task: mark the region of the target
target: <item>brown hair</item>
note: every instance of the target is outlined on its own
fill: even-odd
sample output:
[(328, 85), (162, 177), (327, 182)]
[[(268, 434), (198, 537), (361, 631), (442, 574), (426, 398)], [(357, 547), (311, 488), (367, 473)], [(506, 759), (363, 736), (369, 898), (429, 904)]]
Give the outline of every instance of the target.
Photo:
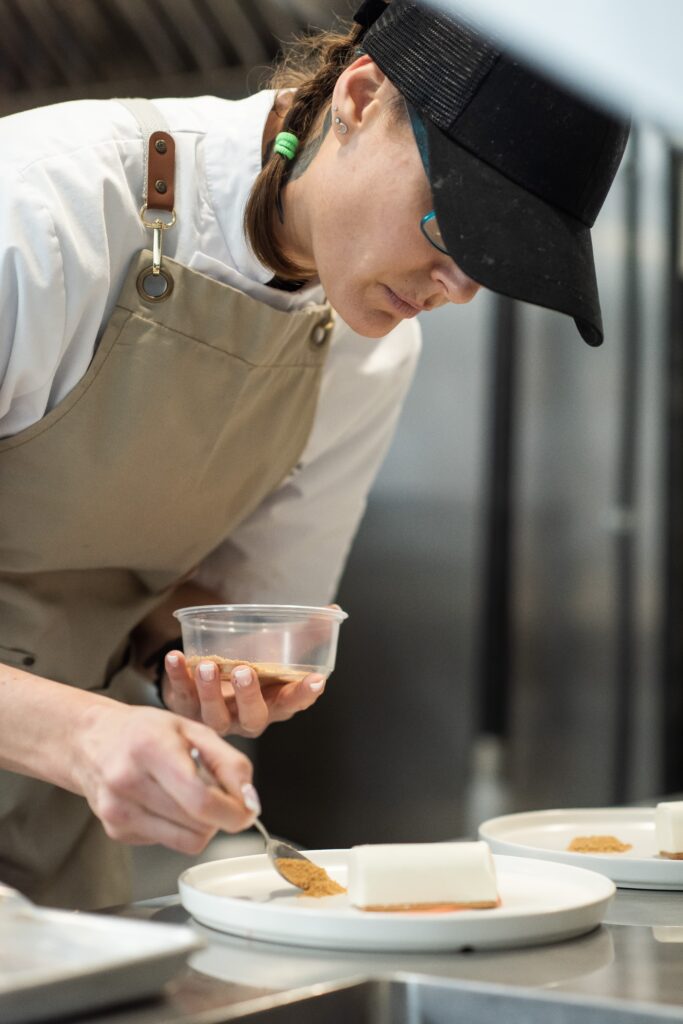
[[(299, 140), (299, 156), (311, 137), (331, 97), (337, 79), (343, 70), (354, 61), (363, 30), (354, 24), (346, 33), (326, 31), (298, 38), (289, 47), (270, 78), (268, 87), (277, 89), (296, 88), (293, 101), (280, 130), (293, 132)], [(271, 150), (263, 168), (254, 182), (245, 211), (244, 227), (247, 238), (256, 257), (282, 279), (295, 280), (305, 277), (305, 272), (287, 257), (276, 240), (274, 221), (279, 215), (280, 192), (292, 167), (292, 161)]]

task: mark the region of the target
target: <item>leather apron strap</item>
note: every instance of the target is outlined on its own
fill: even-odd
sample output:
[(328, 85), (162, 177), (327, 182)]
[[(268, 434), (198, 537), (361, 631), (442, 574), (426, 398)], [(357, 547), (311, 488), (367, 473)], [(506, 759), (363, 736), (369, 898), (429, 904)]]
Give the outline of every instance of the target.
[(159, 110), (151, 101), (141, 98), (123, 98), (118, 101), (133, 115), (139, 124), (144, 144), (143, 203), (147, 209), (156, 209), (172, 212), (174, 208), (175, 158), (175, 146), (168, 124)]

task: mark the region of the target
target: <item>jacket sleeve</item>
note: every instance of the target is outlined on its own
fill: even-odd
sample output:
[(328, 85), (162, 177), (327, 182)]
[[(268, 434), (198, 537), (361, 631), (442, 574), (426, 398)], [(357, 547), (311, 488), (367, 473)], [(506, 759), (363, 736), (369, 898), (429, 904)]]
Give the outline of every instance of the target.
[(41, 134), (65, 130), (80, 117), (93, 121), (92, 101), (77, 101), (21, 114), (17, 123), (26, 125), (0, 133), (2, 146), (21, 148), (22, 139), (27, 151), (19, 153), (15, 162), (0, 160), (0, 436), (15, 435), (56, 406), (88, 369), (100, 333), (114, 303), (133, 253), (142, 247), (145, 233), (127, 175), (136, 178), (139, 143), (134, 137), (115, 144), (105, 115), (108, 108), (95, 100), (104, 141), (85, 145), (47, 145), (43, 156), (37, 143), (33, 154), (27, 141)]
[(379, 342), (360, 337), (341, 322), (336, 330), (323, 377), (318, 408), (313, 429), (297, 469), (201, 564), (194, 578), (222, 594), (225, 601), (324, 604), (333, 600), (346, 559), (366, 505), (367, 496), (392, 439), (404, 399), (413, 377), (421, 344), (420, 328), (414, 320), (405, 320)]
[(14, 434), (36, 419), (34, 409), (47, 406), (55, 372), (63, 352), (66, 313), (64, 275), (62, 256), (53, 221), (38, 192), (20, 179), (0, 181), (0, 437)]

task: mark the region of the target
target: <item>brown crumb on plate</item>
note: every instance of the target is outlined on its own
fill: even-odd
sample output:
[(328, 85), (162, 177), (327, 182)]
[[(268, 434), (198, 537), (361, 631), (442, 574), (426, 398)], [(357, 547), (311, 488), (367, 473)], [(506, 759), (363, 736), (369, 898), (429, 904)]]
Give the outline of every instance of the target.
[(626, 852), (632, 848), (632, 844), (623, 843), (617, 837), (610, 835), (591, 835), (589, 836), (578, 836), (571, 840), (567, 850), (572, 852), (587, 853), (622, 853)]

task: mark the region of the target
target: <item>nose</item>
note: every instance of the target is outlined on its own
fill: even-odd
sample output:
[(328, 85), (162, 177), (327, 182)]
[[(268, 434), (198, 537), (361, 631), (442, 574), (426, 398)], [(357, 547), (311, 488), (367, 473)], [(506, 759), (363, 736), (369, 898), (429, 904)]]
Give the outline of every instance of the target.
[(481, 286), (461, 270), (450, 257), (445, 256), (434, 265), (431, 274), (431, 280), (438, 286), (439, 294), (433, 305), (438, 305), (448, 302), (459, 304), (464, 304), (469, 302), (475, 297)]

